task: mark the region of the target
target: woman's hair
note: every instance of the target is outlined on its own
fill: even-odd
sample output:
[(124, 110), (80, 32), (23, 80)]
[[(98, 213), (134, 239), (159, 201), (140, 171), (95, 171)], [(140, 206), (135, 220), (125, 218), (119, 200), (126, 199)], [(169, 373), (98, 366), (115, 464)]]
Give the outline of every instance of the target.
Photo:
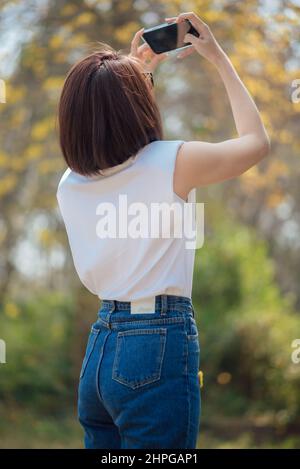
[(160, 113), (156, 103), (149, 76), (145, 75), (141, 61), (135, 57), (124, 55), (106, 45), (102, 49), (89, 55), (74, 65), (69, 72), (65, 81), (62, 91), (59, 104), (59, 134), (61, 149), (67, 164), (73, 171), (83, 175), (92, 175), (103, 169), (122, 163), (152, 141), (163, 139), (163, 133)]

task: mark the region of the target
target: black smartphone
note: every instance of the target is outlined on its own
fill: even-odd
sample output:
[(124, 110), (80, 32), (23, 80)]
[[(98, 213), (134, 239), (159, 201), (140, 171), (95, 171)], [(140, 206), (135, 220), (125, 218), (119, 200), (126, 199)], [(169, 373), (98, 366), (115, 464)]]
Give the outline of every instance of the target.
[(166, 52), (177, 49), (181, 49), (187, 47), (192, 44), (189, 42), (183, 42), (186, 33), (190, 33), (199, 38), (199, 34), (188, 19), (187, 19), (182, 22), (178, 23), (171, 23), (163, 24), (144, 30), (142, 37), (145, 42), (150, 46), (154, 53), (158, 54)]

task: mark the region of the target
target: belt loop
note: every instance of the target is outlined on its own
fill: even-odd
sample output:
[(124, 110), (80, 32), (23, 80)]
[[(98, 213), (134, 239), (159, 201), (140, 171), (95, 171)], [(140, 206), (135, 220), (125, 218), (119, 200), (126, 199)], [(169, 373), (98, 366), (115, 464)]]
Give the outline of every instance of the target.
[(161, 297), (161, 315), (166, 315), (166, 314), (168, 310), (168, 298), (166, 294), (162, 294)]
[(115, 300), (111, 300), (111, 309), (109, 309), (107, 317), (108, 327), (110, 330), (111, 328), (111, 316), (112, 312), (116, 309), (115, 302)]

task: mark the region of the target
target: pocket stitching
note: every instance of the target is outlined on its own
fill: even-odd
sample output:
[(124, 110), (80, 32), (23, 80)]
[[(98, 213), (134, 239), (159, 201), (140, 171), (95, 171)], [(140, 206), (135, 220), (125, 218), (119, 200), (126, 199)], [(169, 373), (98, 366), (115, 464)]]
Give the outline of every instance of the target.
[(134, 335), (153, 334), (158, 334), (165, 335), (167, 330), (166, 328), (155, 328), (151, 329), (132, 329), (124, 331), (119, 331), (118, 334), (118, 338), (121, 337), (129, 335)]

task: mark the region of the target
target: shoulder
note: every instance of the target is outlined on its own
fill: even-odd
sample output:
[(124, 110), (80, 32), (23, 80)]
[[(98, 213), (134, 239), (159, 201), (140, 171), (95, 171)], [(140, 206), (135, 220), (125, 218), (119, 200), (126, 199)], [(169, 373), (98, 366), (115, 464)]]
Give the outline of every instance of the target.
[(63, 191), (69, 184), (71, 178), (72, 172), (73, 171), (69, 168), (67, 168), (62, 175), (59, 180), (56, 193), (57, 198), (59, 198), (61, 195)]
[(179, 148), (185, 143), (184, 140), (158, 140), (152, 142), (150, 146), (148, 146), (148, 157), (153, 163), (156, 157), (160, 166), (173, 167), (176, 159)]

